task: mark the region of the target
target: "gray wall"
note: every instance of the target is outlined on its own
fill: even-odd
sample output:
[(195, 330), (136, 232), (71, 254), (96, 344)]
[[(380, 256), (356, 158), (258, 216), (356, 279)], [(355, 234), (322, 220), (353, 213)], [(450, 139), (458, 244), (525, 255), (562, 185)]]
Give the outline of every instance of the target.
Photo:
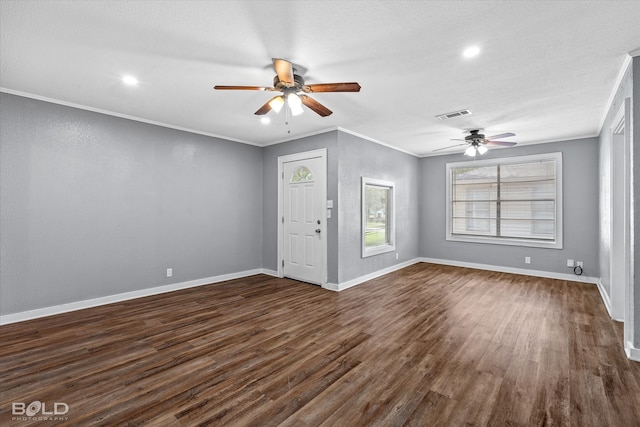
[[(39, 308), (185, 281), (258, 268), (262, 265), (262, 177), (262, 149), (250, 146), (6, 94), (0, 94), (0, 311), (3, 315)], [(168, 266), (173, 268), (173, 277), (165, 278)]]
[(599, 236), (599, 261), (601, 282), (605, 291), (611, 298), (610, 269), (611, 239), (611, 196), (610, 192), (611, 186), (611, 134), (610, 130), (616, 115), (623, 104), (625, 99), (632, 96), (633, 85), (631, 67), (629, 67), (625, 74), (617, 91), (609, 111), (605, 119), (599, 139), (599, 157), (600, 161), (599, 168), (599, 191), (600, 195), (599, 206), (600, 223)]
[[(419, 225), (419, 177), (420, 159), (366, 140), (342, 131), (338, 134), (339, 144), (339, 201), (341, 208), (339, 212), (339, 284), (420, 256), (417, 230)], [(365, 258), (361, 258), (361, 180), (363, 176), (371, 178), (393, 181), (395, 185), (396, 221), (396, 251), (377, 255)], [(396, 261), (396, 253), (400, 257)]]
[[(598, 245), (598, 140), (594, 138), (586, 139), (491, 150), (482, 158), (497, 158), (553, 152), (563, 152), (563, 249), (532, 248), (526, 247), (447, 241), (445, 208), (446, 198), (446, 182), (445, 163), (450, 162), (462, 161), (466, 159), (460, 154), (423, 158), (421, 165), (421, 202), (420, 252), (423, 257), (484, 264), (505, 267), (528, 269), (567, 274), (573, 271), (565, 266), (568, 259), (584, 261), (584, 276), (599, 277)], [(527, 256), (531, 257), (531, 264), (525, 264), (524, 259)]]

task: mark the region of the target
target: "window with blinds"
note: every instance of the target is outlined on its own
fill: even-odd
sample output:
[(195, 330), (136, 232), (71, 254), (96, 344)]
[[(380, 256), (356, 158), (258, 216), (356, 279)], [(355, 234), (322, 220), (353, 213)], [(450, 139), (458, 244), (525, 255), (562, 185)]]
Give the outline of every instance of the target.
[(447, 216), (448, 240), (474, 241), (532, 246), (562, 248), (561, 183), (561, 153), (466, 162), (447, 164)]

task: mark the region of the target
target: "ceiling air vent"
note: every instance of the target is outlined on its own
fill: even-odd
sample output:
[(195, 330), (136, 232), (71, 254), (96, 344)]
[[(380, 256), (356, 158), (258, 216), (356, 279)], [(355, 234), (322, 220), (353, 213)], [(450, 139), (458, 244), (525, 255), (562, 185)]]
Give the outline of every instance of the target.
[(456, 117), (462, 116), (469, 115), (471, 114), (471, 110), (466, 109), (464, 110), (463, 110), (447, 113), (440, 115), (436, 116), (438, 119), (443, 120), (450, 119)]

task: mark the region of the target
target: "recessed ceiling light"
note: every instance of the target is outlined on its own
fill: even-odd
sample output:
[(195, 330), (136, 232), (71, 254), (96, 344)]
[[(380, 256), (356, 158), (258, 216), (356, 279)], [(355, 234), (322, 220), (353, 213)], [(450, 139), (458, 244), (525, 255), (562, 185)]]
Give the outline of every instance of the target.
[(271, 120), (270, 119), (269, 117), (262, 117), (261, 119), (261, 123), (267, 125), (265, 124), (269, 124)]
[(473, 58), (479, 55), (481, 49), (477, 46), (471, 46), (466, 48), (463, 52), (463, 57), (466, 58)]
[(138, 85), (138, 82), (137, 78), (131, 75), (126, 75), (122, 77), (122, 82), (130, 86), (134, 86)]

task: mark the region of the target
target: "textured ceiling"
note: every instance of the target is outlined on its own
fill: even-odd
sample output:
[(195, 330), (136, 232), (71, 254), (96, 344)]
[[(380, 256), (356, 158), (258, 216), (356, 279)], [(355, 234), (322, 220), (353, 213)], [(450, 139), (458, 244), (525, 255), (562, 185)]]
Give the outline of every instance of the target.
[[(0, 2), (0, 90), (68, 104), (262, 146), (336, 128), (340, 128), (417, 155), (431, 155), (433, 150), (453, 144), (449, 139), (463, 137), (464, 129), (483, 128), (486, 134), (514, 132), (520, 145), (596, 135), (628, 52), (640, 48), (640, 1), (187, 1), (4, 1)], [(325, 119), (308, 110), (285, 125), (284, 114), (268, 113), (273, 122), (264, 126), (253, 113), (273, 95), (269, 92), (213, 91), (214, 84), (270, 86), (275, 74), (270, 62), (274, 56), (297, 63), (308, 83), (356, 81), (363, 87), (360, 93), (320, 93), (312, 96), (335, 112)], [(460, 109), (471, 109), (471, 115), (439, 122), (434, 116)], [(478, 45), (483, 52), (475, 59), (464, 59), (460, 53), (469, 45)], [(128, 87), (121, 83), (123, 74), (133, 74), (141, 81), (138, 87)]]

